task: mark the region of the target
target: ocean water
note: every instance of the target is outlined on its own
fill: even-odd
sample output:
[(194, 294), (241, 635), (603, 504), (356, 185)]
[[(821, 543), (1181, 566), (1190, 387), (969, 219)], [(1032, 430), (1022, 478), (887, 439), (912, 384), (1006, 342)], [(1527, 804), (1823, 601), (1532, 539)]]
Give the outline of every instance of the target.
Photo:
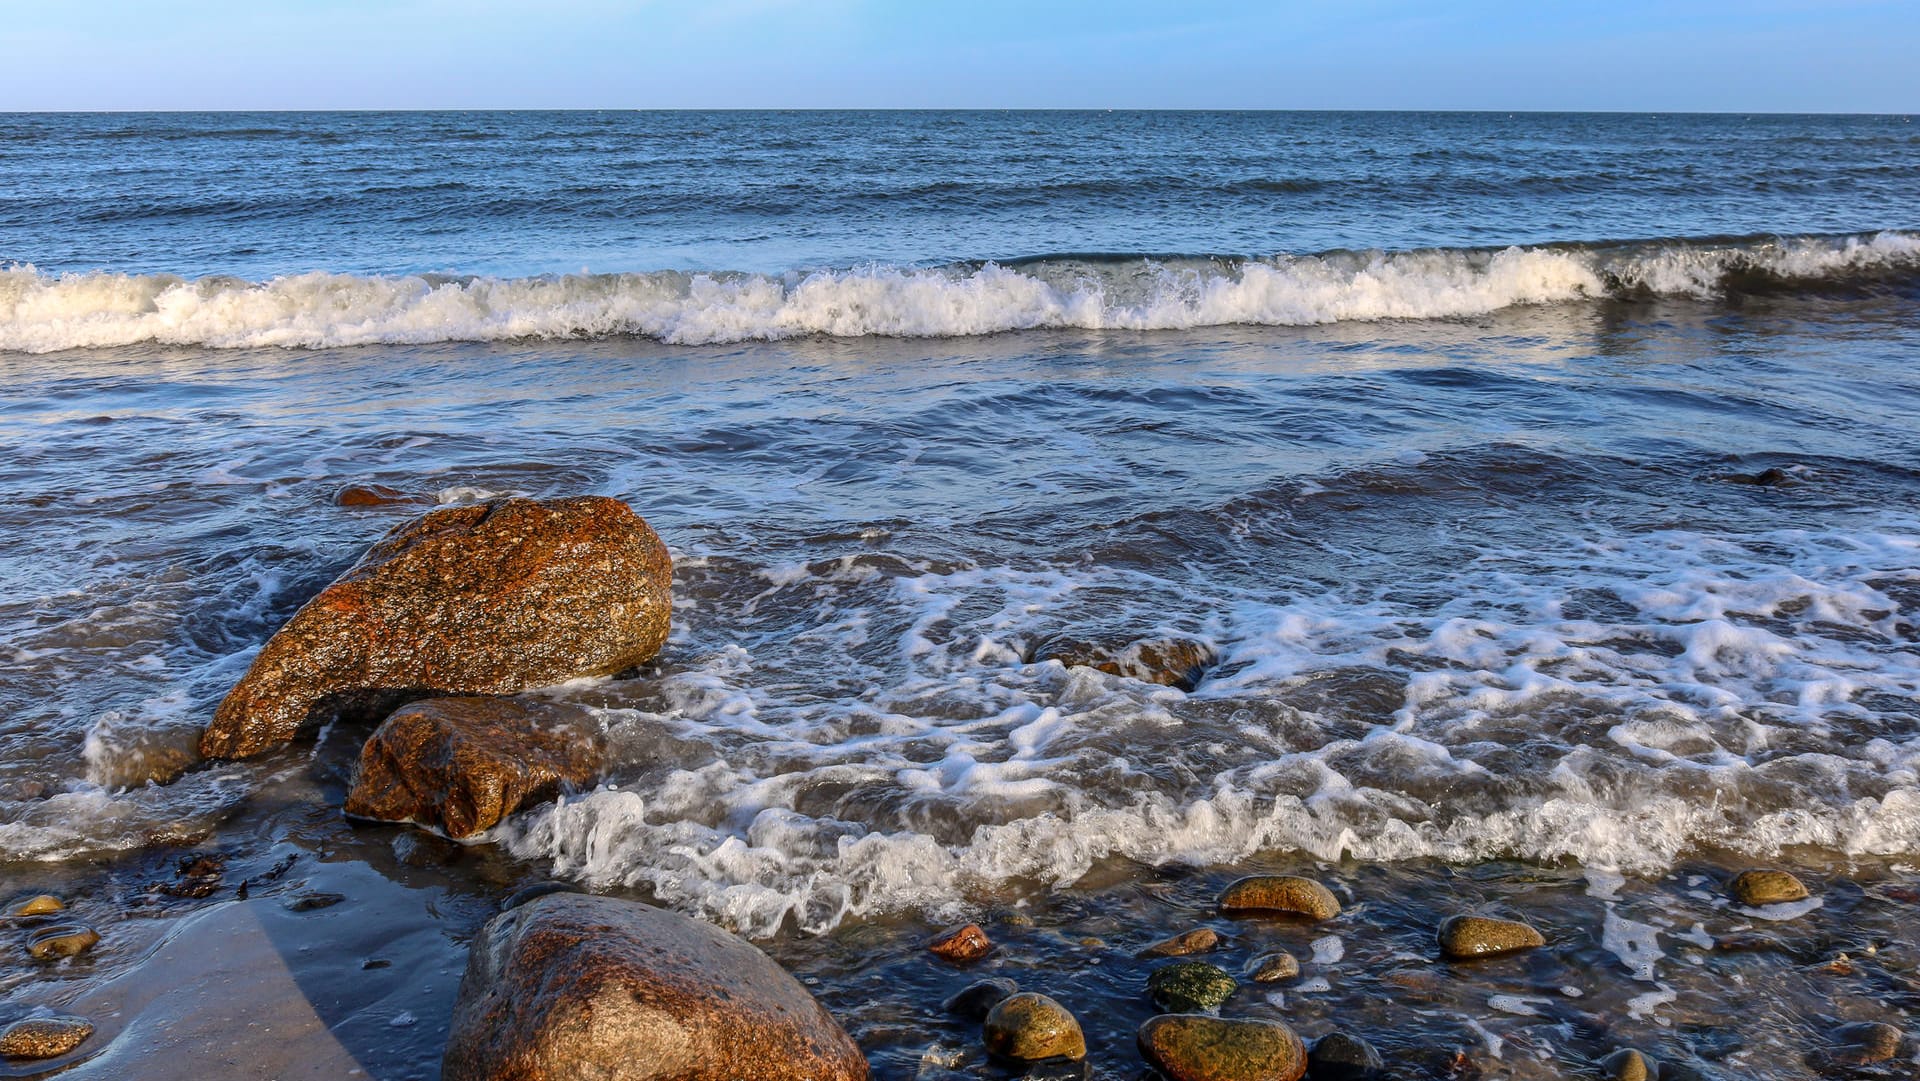
[[(1373, 1016), (1411, 1072), (1451, 1039), (1489, 1076), (1551, 1077), (1631, 1036), (1709, 1078), (1800, 1077), (1802, 1046), (1837, 1019), (1905, 1020), (1920, 1003), (1912, 908), (1920, 839), (1920, 138), (1906, 117), (1353, 114), (567, 113), (0, 116), (0, 835), (0, 860), (15, 878), (89, 882), (167, 851), (383, 851), (405, 831), (289, 824), (330, 814), (362, 731), (338, 727), (253, 763), (191, 763), (192, 739), (267, 635), (411, 508), (339, 508), (342, 485), (384, 483), (432, 504), (594, 492), (628, 500), (675, 552), (675, 634), (652, 670), (547, 691), (597, 708), (618, 754), (604, 786), (512, 817), (476, 847), (494, 876), (552, 876), (675, 905), (752, 935), (815, 979), (887, 1076), (968, 1075), (967, 1041), (930, 1012), (895, 1014), (875, 980), (941, 997), (937, 978), (871, 961), (941, 921), (972, 916), (1029, 945), (1019, 964), (1105, 1003), (1095, 1074), (1131, 1077), (1132, 961), (1088, 959), (1089, 937), (1137, 945), (1205, 914), (1205, 892), (1247, 867), (1289, 867), (1328, 876), (1363, 915), (1292, 944), (1319, 983), (1248, 1005), (1304, 1027)], [(1450, 898), (1565, 921), (1566, 950), (1508, 983), (1371, 1015)], [(1713, 902), (1715, 875), (1759, 861), (1803, 869), (1833, 899), (1772, 970), (1711, 945), (1752, 920)], [(1057, 633), (1199, 638), (1220, 657), (1192, 693), (1025, 658)], [(1796, 996), (1730, 1042), (1725, 1018), (1749, 976)], [(1845, 995), (1806, 977), (1807, 965), (1871, 945), (1878, 965)]]

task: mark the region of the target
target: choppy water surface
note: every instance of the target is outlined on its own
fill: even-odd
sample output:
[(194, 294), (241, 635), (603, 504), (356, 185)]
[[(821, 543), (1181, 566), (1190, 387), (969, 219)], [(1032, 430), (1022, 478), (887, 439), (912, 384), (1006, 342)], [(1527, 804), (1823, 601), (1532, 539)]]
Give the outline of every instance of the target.
[[(722, 245), (719, 279), (660, 255), (674, 280), (528, 279), (571, 233), (451, 215), (445, 248), (389, 209), (409, 259), (330, 220), (326, 194), (277, 227), (248, 203), (231, 223), (173, 189), (128, 221), (68, 230), (91, 198), (36, 194), (31, 170), (122, 122), (98, 117), (28, 137), (15, 117), (4, 251), (38, 267), (0, 276), (0, 567), (0, 849), (12, 878), (93, 892), (102, 924), (176, 913), (141, 891), (187, 844), (259, 872), (292, 851), (448, 891), (449, 939), (467, 934), (500, 883), (548, 874), (653, 898), (754, 934), (809, 979), (891, 1077), (978, 1075), (972, 1031), (936, 1007), (969, 976), (931, 965), (914, 945), (938, 921), (979, 916), (1004, 946), (987, 965), (1070, 1001), (1090, 1023), (1096, 1075), (1133, 1076), (1146, 942), (1203, 921), (1217, 887), (1247, 868), (1309, 869), (1337, 885), (1350, 911), (1328, 928), (1228, 923), (1230, 968), (1271, 943), (1310, 959), (1305, 983), (1242, 992), (1228, 1012), (1360, 1027), (1410, 1076), (1564, 1077), (1619, 1043), (1636, 1043), (1713, 1079), (1805, 1077), (1804, 1055), (1837, 1020), (1909, 1021), (1920, 994), (1920, 651), (1920, 310), (1912, 192), (1880, 187), (1878, 164), (1916, 156), (1892, 121), (1795, 121), (1803, 151), (1763, 184), (1726, 183), (1696, 202), (1568, 160), (1573, 196), (1485, 194), (1464, 224), (1406, 225), (1441, 195), (1305, 213), (1280, 244), (1231, 201), (1210, 226), (1171, 180), (1153, 200), (1117, 181), (1113, 222), (1148, 220), (1137, 241), (1109, 239), (1110, 220), (974, 191), (926, 212), (959, 230), (982, 204), (992, 244), (957, 233), (903, 256), (914, 213), (889, 218), (885, 244), (822, 211), (813, 250), (781, 212), (733, 210), (779, 239)], [(346, 827), (333, 809), (360, 732), (339, 729), (251, 764), (193, 765), (184, 750), (266, 635), (410, 509), (334, 506), (341, 485), (379, 482), (437, 503), (592, 492), (625, 498), (664, 534), (676, 556), (676, 633), (653, 669), (550, 692), (598, 706), (620, 754), (606, 786), (526, 813), (432, 872), (393, 857), (404, 830)], [(1199, 637), (1221, 658), (1193, 693), (1023, 659), (1033, 641), (1059, 631)], [(1550, 951), (1461, 973), (1432, 965), (1432, 924), (1476, 905), (1527, 915), (1549, 931)], [(1725, 905), (1719, 878), (1750, 861), (1783, 862), (1820, 884), (1823, 906), (1778, 927)], [(1147, 247), (1248, 253), (1250, 260), (1062, 260), (1010, 268), (950, 260)], [(1421, 246), (1658, 236), (1665, 232), (1761, 238), (1416, 253)], [(76, 987), (138, 959), (113, 939), (91, 969), (0, 971), (9, 990), (51, 977)], [(233, 135), (242, 175), (308, 136)], [(692, 250), (694, 227), (634, 220), (654, 252)], [(430, 1074), (430, 1032), (390, 1035), (393, 1059)], [(1633, 117), (1607, 138), (1680, 155)], [(618, 215), (553, 213), (599, 244)], [(282, 245), (254, 262), (221, 253), (256, 233)], [(487, 279), (405, 279), (448, 258)], [(1725, 120), (1694, 160), (1754, 134)], [(1147, 137), (1138, 169), (1154, 157), (1204, 151)], [(1275, 257), (1346, 245), (1401, 255)], [(1427, 144), (1385, 141), (1403, 173)], [(336, 277), (228, 282), (312, 267)], [(1569, 138), (1555, 119), (1525, 138)]]

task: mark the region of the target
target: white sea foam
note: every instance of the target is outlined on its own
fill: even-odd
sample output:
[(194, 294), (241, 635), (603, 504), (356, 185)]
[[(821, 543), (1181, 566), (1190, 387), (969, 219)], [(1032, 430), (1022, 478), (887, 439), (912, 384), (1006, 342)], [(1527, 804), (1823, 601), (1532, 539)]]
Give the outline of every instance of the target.
[(921, 268), (877, 266), (776, 276), (672, 271), (511, 279), (302, 273), (257, 283), (234, 279), (95, 273), (46, 275), (29, 266), (0, 270), (0, 350), (38, 352), (150, 342), (217, 347), (338, 347), (359, 345), (636, 335), (680, 345), (818, 336), (952, 337), (1037, 328), (1153, 330), (1236, 324), (1290, 326), (1346, 321), (1474, 316), (1513, 306), (1599, 298), (1626, 290), (1681, 297), (1714, 297), (1730, 272), (1753, 271), (1793, 280), (1920, 267), (1920, 235), (1892, 231), (1857, 237), (1811, 237), (1747, 243), (1658, 243), (1609, 249), (1558, 247), (1336, 254), (1249, 260), (1042, 261), (1012, 266)]

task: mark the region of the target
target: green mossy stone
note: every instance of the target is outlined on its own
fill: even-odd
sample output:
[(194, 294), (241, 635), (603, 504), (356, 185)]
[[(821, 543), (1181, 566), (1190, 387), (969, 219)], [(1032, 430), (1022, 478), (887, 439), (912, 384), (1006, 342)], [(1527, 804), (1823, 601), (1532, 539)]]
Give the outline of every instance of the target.
[(1237, 990), (1238, 983), (1223, 969), (1207, 962), (1185, 961), (1164, 966), (1151, 973), (1148, 982), (1149, 993), (1157, 1008), (1169, 1013), (1214, 1012)]
[(1735, 877), (1729, 884), (1730, 894), (1743, 905), (1754, 907), (1799, 901), (1809, 897), (1809, 891), (1797, 877), (1786, 871), (1763, 869), (1745, 871)]

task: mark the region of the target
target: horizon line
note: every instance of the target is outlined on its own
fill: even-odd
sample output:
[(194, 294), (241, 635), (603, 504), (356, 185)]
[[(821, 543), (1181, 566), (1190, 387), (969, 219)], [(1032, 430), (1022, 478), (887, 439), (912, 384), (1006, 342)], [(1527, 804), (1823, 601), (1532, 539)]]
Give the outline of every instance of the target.
[(1602, 107), (1574, 108), (1397, 108), (1393, 107), (1077, 106), (606, 106), (422, 106), (138, 107), (0, 109), (0, 116), (58, 115), (311, 114), (368, 113), (715, 113), (719, 112), (898, 113), (1005, 113), (1028, 112), (1082, 113), (1342, 113), (1499, 115), (1790, 116), (1911, 117), (1920, 110), (1774, 109), (1657, 109)]

